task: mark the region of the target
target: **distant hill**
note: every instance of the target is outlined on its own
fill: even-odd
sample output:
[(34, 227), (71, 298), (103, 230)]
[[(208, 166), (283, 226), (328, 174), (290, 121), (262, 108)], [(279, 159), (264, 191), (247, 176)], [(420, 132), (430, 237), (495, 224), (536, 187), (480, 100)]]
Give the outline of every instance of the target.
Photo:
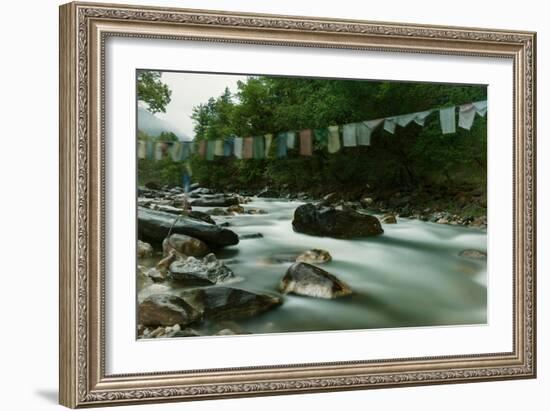
[(138, 107), (138, 113), (137, 111), (138, 121), (138, 130), (139, 130), (151, 136), (155, 137), (159, 135), (163, 132), (173, 132), (181, 140), (191, 140), (191, 138), (187, 135), (178, 130), (177, 128), (167, 121), (159, 118), (152, 114), (148, 111), (142, 107)]

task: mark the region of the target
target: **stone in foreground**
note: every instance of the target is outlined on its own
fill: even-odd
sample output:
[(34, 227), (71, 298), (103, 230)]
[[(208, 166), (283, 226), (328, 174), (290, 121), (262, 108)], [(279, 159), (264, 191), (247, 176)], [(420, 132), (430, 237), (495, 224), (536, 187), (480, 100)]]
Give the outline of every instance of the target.
[(281, 292), (319, 298), (331, 299), (348, 295), (352, 293), (351, 289), (347, 284), (340, 280), (335, 276), (320, 268), (307, 263), (297, 262), (289, 267), (279, 286)]
[(181, 298), (177, 296), (169, 294), (153, 294), (139, 304), (138, 313), (138, 323), (147, 326), (173, 326), (177, 324), (186, 325), (198, 320), (201, 316), (200, 312), (186, 302)]
[(234, 277), (233, 271), (217, 259), (214, 254), (208, 254), (205, 258), (201, 260), (191, 257), (174, 261), (169, 268), (169, 277), (174, 280), (185, 282), (186, 285), (212, 285), (222, 281), (230, 279)]
[(181, 296), (187, 303), (191, 305), (197, 310), (202, 312), (205, 319), (235, 319), (251, 317), (271, 309), (281, 304), (283, 299), (275, 296), (264, 294), (260, 294), (236, 288), (216, 286), (183, 291)]
[(209, 248), (203, 241), (183, 234), (173, 234), (169, 237), (164, 239), (162, 244), (164, 255), (168, 255), (171, 251), (175, 251), (177, 254), (185, 256), (203, 257), (210, 252)]
[(358, 238), (372, 236), (382, 234), (383, 230), (379, 221), (376, 217), (370, 215), (359, 213), (353, 210), (338, 210), (331, 207), (317, 207), (310, 203), (299, 206), (295, 211), (292, 224), (294, 231), (301, 233), (317, 236), (322, 236), (338, 238)]

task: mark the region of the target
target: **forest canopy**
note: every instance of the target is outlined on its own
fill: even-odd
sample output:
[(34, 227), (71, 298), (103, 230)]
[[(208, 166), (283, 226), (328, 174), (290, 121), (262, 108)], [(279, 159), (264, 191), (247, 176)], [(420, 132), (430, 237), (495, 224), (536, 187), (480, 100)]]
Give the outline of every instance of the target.
[[(412, 123), (405, 127), (397, 127), (395, 134), (386, 133), (381, 126), (372, 134), (371, 146), (344, 147), (337, 153), (328, 155), (326, 148), (314, 147), (313, 157), (300, 156), (297, 150), (290, 150), (287, 157), (239, 160), (233, 157), (222, 157), (210, 162), (196, 155), (192, 157), (193, 180), (211, 188), (258, 189), (267, 186), (288, 191), (314, 191), (323, 192), (352, 190), (357, 187), (372, 187), (376, 189), (415, 188), (427, 185), (486, 186), (487, 118), (477, 117), (471, 130), (458, 129), (454, 134), (442, 135), (438, 113), (434, 112), (427, 119), (424, 127)], [(193, 114), (195, 137), (197, 141), (223, 138), (231, 135), (245, 137), (309, 128), (318, 128), (462, 104), (487, 99), (486, 86), (403, 82), (254, 76), (238, 83), (238, 91), (233, 95), (228, 88), (222, 94), (194, 107)], [(161, 184), (180, 184), (183, 166), (172, 165), (172, 172), (155, 172), (154, 168), (163, 164), (140, 164), (140, 181), (162, 176)]]

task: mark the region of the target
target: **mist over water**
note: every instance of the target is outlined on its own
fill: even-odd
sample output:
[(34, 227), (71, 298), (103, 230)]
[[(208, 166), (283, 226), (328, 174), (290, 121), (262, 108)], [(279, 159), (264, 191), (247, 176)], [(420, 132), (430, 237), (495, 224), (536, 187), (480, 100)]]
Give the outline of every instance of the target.
[[(257, 198), (243, 207), (257, 207), (268, 211), (263, 215), (240, 215), (228, 217), (214, 217), (218, 223), (230, 222), (230, 229), (240, 235), (245, 234), (262, 233), (262, 238), (242, 239), (238, 245), (216, 251), (216, 255), (230, 267), (238, 278), (231, 286), (257, 292), (277, 294), (279, 283), (291, 263), (283, 261), (285, 255), (296, 255), (306, 250), (316, 248), (327, 250), (332, 256), (332, 262), (317, 265), (335, 275), (353, 289), (353, 295), (330, 300), (285, 294), (283, 305), (252, 318), (231, 322), (245, 332), (260, 333), (341, 330), (486, 323), (487, 289), (486, 260), (469, 259), (459, 256), (460, 251), (467, 249), (487, 250), (486, 230), (439, 224), (399, 218), (397, 224), (383, 224), (384, 234), (363, 239), (347, 240), (310, 236), (294, 232), (291, 224), (294, 211), (300, 202)], [(215, 329), (215, 324), (206, 323), (199, 327), (192, 327), (206, 333)], [(165, 285), (154, 285), (168, 292), (171, 286), (169, 282)], [(193, 207), (203, 212), (209, 208)]]

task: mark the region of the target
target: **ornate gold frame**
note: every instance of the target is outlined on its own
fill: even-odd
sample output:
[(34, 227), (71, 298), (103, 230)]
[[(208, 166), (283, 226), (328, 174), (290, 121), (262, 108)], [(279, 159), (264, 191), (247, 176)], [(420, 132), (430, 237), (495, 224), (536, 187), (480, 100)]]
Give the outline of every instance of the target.
[[(535, 33), (525, 32), (281, 16), (84, 3), (70, 3), (60, 7), (60, 403), (69, 407), (95, 406), (175, 400), (193, 400), (243, 396), (389, 387), (536, 377), (535, 284)], [(302, 46), (499, 57), (513, 60), (515, 105), (514, 110), (514, 317), (513, 352), (480, 355), (314, 364), (132, 375), (104, 375), (103, 265), (104, 219), (103, 85), (104, 43), (108, 36), (120, 36), (249, 43), (264, 45)]]

